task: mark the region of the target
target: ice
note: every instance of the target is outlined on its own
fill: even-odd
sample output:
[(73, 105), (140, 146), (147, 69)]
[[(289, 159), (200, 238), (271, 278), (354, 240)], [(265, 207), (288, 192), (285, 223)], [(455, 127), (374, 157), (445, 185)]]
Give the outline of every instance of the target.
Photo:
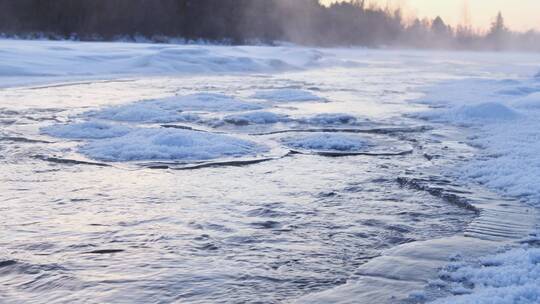
[(292, 148), (304, 149), (308, 150), (329, 151), (352, 152), (364, 150), (371, 145), (369, 141), (359, 137), (360, 136), (353, 135), (330, 133), (322, 133), (320, 134), (313, 134), (305, 136), (299, 136), (286, 138), (282, 140), (286, 145)]
[(178, 122), (187, 122), (199, 120), (199, 116), (194, 114), (186, 114), (175, 111), (163, 109), (155, 105), (147, 103), (134, 103), (131, 104), (106, 108), (100, 111), (88, 113), (88, 115), (97, 118), (116, 121), (133, 122), (161, 123)]
[(88, 113), (88, 115), (99, 118), (118, 121), (139, 122), (169, 123), (170, 122), (192, 122), (197, 121), (201, 118), (195, 112), (228, 112), (254, 110), (262, 109), (262, 105), (240, 101), (232, 97), (223, 94), (201, 93), (188, 95), (169, 97), (161, 99), (141, 101), (125, 105), (117, 106), (103, 109), (99, 111)]
[(229, 136), (188, 130), (147, 128), (135, 131), (121, 137), (94, 141), (87, 143), (80, 148), (81, 153), (93, 159), (115, 162), (157, 160), (180, 161), (186, 162), (245, 156), (254, 156), (265, 151), (265, 148), (252, 142)]
[(252, 98), (271, 101), (276, 102), (296, 102), (319, 101), (323, 101), (324, 99), (308, 91), (299, 89), (275, 89), (273, 90), (269, 90), (259, 91), (254, 94)]
[(351, 115), (342, 113), (324, 113), (308, 118), (303, 119), (300, 121), (307, 123), (317, 125), (338, 125), (353, 124), (357, 122), (357, 118)]
[(251, 112), (238, 114), (234, 114), (225, 116), (223, 120), (227, 123), (238, 125), (265, 124), (273, 124), (281, 122), (287, 122), (291, 120), (287, 115), (272, 113), (274, 112), (264, 112), (260, 111), (258, 112)]
[(455, 291), (463, 290), (464, 295), (460, 295), (435, 301), (436, 304), (456, 304), (465, 303), (469, 304), (473, 303), (478, 304), (507, 304), (512, 303), (527, 304), (540, 303), (540, 249), (534, 248), (523, 247), (483, 258), (474, 263), (460, 264), (454, 267), (452, 265), (440, 274), (450, 281), (457, 283), (458, 287)]
[(132, 129), (129, 127), (121, 125), (116, 125), (100, 122), (83, 122), (83, 123), (56, 125), (45, 127), (41, 129), (42, 133), (55, 137), (71, 139), (100, 139), (118, 137), (128, 134)]
[(230, 112), (239, 111), (258, 110), (263, 108), (263, 106), (257, 104), (245, 102), (224, 94), (206, 93), (199, 93), (183, 96), (178, 96), (151, 101), (150, 103), (155, 105), (163, 109), (177, 111), (193, 111), (216, 112)]

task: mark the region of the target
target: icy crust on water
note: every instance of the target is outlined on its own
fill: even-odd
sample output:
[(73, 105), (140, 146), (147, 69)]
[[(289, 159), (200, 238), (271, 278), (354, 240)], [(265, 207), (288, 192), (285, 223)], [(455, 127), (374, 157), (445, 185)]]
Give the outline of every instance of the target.
[(223, 121), (230, 124), (237, 125), (265, 124), (273, 124), (281, 122), (288, 122), (292, 120), (286, 115), (263, 111), (258, 111), (256, 112), (252, 112), (236, 114), (229, 115), (224, 117)]
[(81, 153), (91, 158), (106, 161), (113, 161), (117, 162), (126, 161), (161, 160), (172, 160), (193, 161), (208, 160), (227, 157), (238, 157), (258, 154), (266, 149), (252, 142), (224, 135), (187, 130), (147, 128), (135, 131), (121, 137), (89, 142), (80, 148)]
[(196, 121), (200, 119), (198, 115), (190, 113), (182, 113), (175, 111), (162, 109), (158, 106), (142, 102), (140, 103), (108, 108), (101, 111), (89, 114), (89, 115), (100, 119), (116, 121), (130, 122), (153, 123), (185, 122), (189, 122)]
[(227, 123), (241, 126), (241, 125), (264, 124), (289, 123), (295, 123), (304, 125), (323, 126), (335, 126), (348, 125), (353, 126), (357, 124), (358, 120), (356, 117), (348, 114), (338, 113), (332, 113), (318, 114), (312, 117), (294, 118), (287, 115), (275, 113), (267, 111), (254, 111), (256, 112), (251, 112), (229, 115), (224, 117), (223, 121)]
[(466, 263), (460, 262), (452, 263), (441, 272), (441, 277), (450, 282), (453, 292), (462, 295), (436, 300), (433, 304), (531, 304), (540, 303), (540, 248), (523, 247), (483, 258), (477, 261)]
[(190, 95), (169, 97), (161, 99), (141, 101), (125, 105), (107, 108), (98, 111), (87, 113), (88, 116), (104, 119), (117, 121), (136, 122), (158, 123), (181, 122), (194, 122), (200, 120), (199, 112), (232, 112), (239, 111), (258, 110), (264, 108), (260, 105), (241, 101), (227, 95), (210, 93), (199, 93)]
[(84, 122), (82, 123), (59, 125), (54, 125), (42, 128), (40, 132), (54, 137), (72, 139), (100, 139), (118, 137), (123, 136), (132, 131), (132, 128), (120, 125), (116, 125), (100, 122)]
[(276, 89), (272, 90), (257, 91), (251, 98), (270, 101), (277, 102), (299, 102), (320, 101), (324, 101), (324, 99), (308, 91), (300, 89)]
[[(538, 79), (513, 79), (501, 80), (469, 79), (447, 83), (433, 87), (421, 101), (445, 108), (419, 114), (419, 117), (435, 121), (470, 126), (470, 144), (480, 148), (480, 154), (460, 167), (454, 169), (451, 173), (486, 186), (503, 194), (521, 198), (532, 204), (538, 205), (540, 198), (540, 119), (540, 104)], [(467, 261), (457, 264), (452, 264), (440, 274), (444, 284), (448, 284), (455, 296), (434, 302), (440, 304), (453, 303), (502, 304), (512, 303), (527, 304), (540, 303), (540, 250), (531, 246), (524, 246), (475, 261)], [(537, 236), (530, 244), (538, 245), (540, 240)]]
[(354, 116), (348, 114), (340, 113), (322, 113), (324, 114), (319, 114), (312, 117), (300, 119), (300, 122), (317, 125), (353, 125), (357, 123), (358, 119)]
[[(81, 123), (54, 125), (42, 128), (41, 133), (60, 138), (87, 140), (87, 142), (79, 147), (79, 152), (92, 159), (116, 162), (154, 160), (190, 162), (203, 160), (254, 155), (268, 150), (251, 142), (236, 138), (234, 134), (244, 126), (253, 125), (269, 125), (283, 123), (287, 129), (311, 126), (320, 126), (354, 124), (358, 120), (353, 116), (341, 113), (329, 113), (301, 118), (292, 118), (287, 115), (263, 110), (272, 107), (272, 103), (264, 105), (240, 100), (232, 96), (214, 93), (199, 93), (195, 94), (140, 101), (117, 106), (111, 106), (81, 114), (76, 118), (87, 120)], [(285, 146), (310, 150), (355, 152), (367, 147), (367, 142), (355, 135), (330, 134), (320, 134), (304, 138), (292, 138), (284, 142)], [(210, 130), (224, 126), (225, 123), (234, 126), (229, 136), (218, 134), (188, 130), (194, 126), (200, 126)], [(186, 126), (178, 126), (170, 125), (157, 127), (151, 124), (167, 124), (169, 123), (190, 123)]]
[(224, 94), (208, 93), (198, 93), (196, 94), (166, 98), (149, 102), (151, 104), (167, 110), (180, 111), (193, 111), (216, 112), (221, 112), (242, 111), (262, 109), (263, 106), (238, 100), (233, 97)]
[(372, 145), (369, 141), (358, 136), (332, 133), (322, 133), (320, 134), (314, 134), (299, 136), (289, 137), (281, 140), (284, 144), (292, 148), (309, 150), (320, 151), (358, 152), (364, 150)]

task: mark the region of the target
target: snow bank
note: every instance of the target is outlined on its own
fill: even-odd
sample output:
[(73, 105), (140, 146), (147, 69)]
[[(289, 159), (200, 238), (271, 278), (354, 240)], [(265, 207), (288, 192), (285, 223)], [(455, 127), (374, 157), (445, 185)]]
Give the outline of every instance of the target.
[[(539, 101), (537, 92), (523, 88), (535, 88), (536, 84), (529, 79), (517, 80), (477, 80), (473, 79), (469, 82), (460, 80), (453, 84), (445, 83), (430, 89), (434, 96), (428, 95), (421, 101), (432, 100), (440, 107), (439, 100), (448, 100), (443, 96), (447, 93), (452, 96), (451, 101), (447, 101), (445, 108), (418, 114), (422, 118), (440, 122), (447, 122), (459, 125), (475, 126), (471, 131), (470, 143), (475, 146), (483, 148), (478, 156), (452, 172), (461, 178), (465, 177), (471, 181), (483, 184), (503, 194), (530, 199), (534, 204), (540, 200), (540, 150), (540, 121), (538, 117), (540, 113), (540, 108), (532, 107)], [(479, 102), (474, 103), (474, 95), (478, 96)], [(487, 93), (482, 90), (490, 88)], [(489, 102), (483, 100), (498, 100)]]
[(109, 124), (100, 122), (83, 122), (83, 123), (60, 125), (55, 125), (42, 128), (40, 132), (55, 137), (71, 139), (100, 139), (124, 136), (133, 130), (126, 126)]
[(262, 109), (263, 107), (256, 104), (244, 102), (223, 94), (201, 93), (183, 96), (177, 96), (154, 100), (141, 101), (125, 105), (111, 107), (98, 111), (87, 113), (87, 115), (98, 118), (117, 121), (159, 123), (180, 122), (194, 122), (200, 120), (200, 116), (192, 112), (228, 112), (254, 110)]
[(81, 153), (91, 158), (104, 161), (114, 161), (118, 162), (125, 161), (160, 160), (183, 161), (196, 161), (252, 155), (265, 151), (264, 148), (252, 142), (228, 136), (216, 134), (187, 130), (147, 128), (135, 131), (121, 137), (89, 142), (80, 148)]
[[(432, 101), (435, 106), (445, 108), (434, 111), (420, 114), (420, 117), (437, 121), (471, 125), (469, 140), (471, 144), (481, 149), (477, 156), (471, 159), (463, 165), (452, 169), (450, 173), (460, 178), (479, 183), (500, 193), (520, 198), (536, 205), (540, 203), (540, 124), (540, 114), (538, 86), (533, 79), (511, 79), (509, 80), (465, 80), (433, 87), (421, 101), (425, 103)], [(479, 261), (469, 261), (451, 265), (442, 274), (442, 278), (448, 282), (456, 296), (436, 301), (435, 303), (476, 303), (480, 304), (515, 303), (525, 304), (540, 303), (540, 249), (526, 246), (483, 258)]]
[(365, 149), (371, 145), (369, 141), (354, 135), (350, 135), (333, 133), (323, 133), (319, 134), (314, 134), (303, 136), (298, 136), (286, 138), (282, 140), (284, 144), (292, 148), (321, 151), (359, 152)]
[(291, 120), (287, 115), (273, 113), (271, 112), (247, 112), (249, 113), (233, 114), (224, 117), (223, 121), (230, 124), (239, 125), (266, 124), (274, 124), (280, 122), (287, 122)]
[(81, 42), (63, 41), (45, 41), (11, 40), (0, 39), (0, 68), (1, 86), (26, 85), (30, 82), (52, 82), (99, 78), (104, 79), (117, 78), (121, 76), (154, 75), (186, 75), (228, 73), (253, 73), (286, 71), (328, 66), (345, 65), (344, 61), (317, 49), (296, 47), (235, 46), (187, 45), (128, 43)]
[(252, 97), (252, 98), (271, 101), (276, 102), (296, 102), (319, 101), (323, 101), (324, 99), (308, 91), (299, 89), (277, 89), (273, 90), (257, 91)]
[(435, 301), (436, 304), (508, 304), (512, 303), (527, 304), (540, 303), (540, 248), (535, 248), (524, 247), (481, 259), (473, 263), (464, 263), (450, 265), (440, 273), (446, 281), (452, 282), (454, 291), (465, 294)]

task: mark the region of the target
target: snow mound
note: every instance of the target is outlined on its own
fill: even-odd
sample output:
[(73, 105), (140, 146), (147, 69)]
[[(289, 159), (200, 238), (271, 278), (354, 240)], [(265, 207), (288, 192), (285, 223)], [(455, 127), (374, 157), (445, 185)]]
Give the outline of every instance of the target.
[(100, 139), (124, 136), (133, 130), (127, 126), (115, 125), (99, 122), (82, 122), (84, 123), (61, 125), (54, 125), (42, 128), (40, 132), (54, 137), (72, 139)]
[(461, 105), (484, 103), (494, 101), (492, 100), (505, 101), (513, 96), (504, 96), (500, 91), (514, 89), (520, 83), (512, 79), (502, 80), (469, 78), (444, 82), (428, 87), (424, 89), (425, 96), (416, 100), (416, 102), (434, 105), (445, 106), (452, 105), (456, 106)]
[(502, 104), (493, 102), (483, 103), (476, 105), (468, 106), (464, 106), (458, 109), (455, 115), (464, 119), (469, 120), (481, 120), (485, 121), (498, 120), (504, 120), (513, 119), (519, 116), (515, 111), (506, 106)]
[(319, 114), (313, 117), (301, 120), (306, 123), (317, 125), (340, 125), (353, 124), (357, 122), (357, 118), (353, 116), (348, 114), (338, 113), (326, 113), (322, 114)]
[(237, 125), (267, 124), (273, 124), (281, 122), (285, 122), (290, 121), (287, 115), (273, 113), (271, 112), (248, 112), (250, 113), (235, 114), (226, 116), (223, 120), (227, 123)]
[(371, 146), (369, 141), (354, 135), (350, 135), (331, 133), (324, 133), (320, 134), (315, 134), (304, 136), (286, 138), (282, 140), (284, 144), (292, 148), (301, 149), (320, 151), (359, 152)]
[(492, 123), (511, 120), (515, 119), (519, 117), (519, 113), (507, 106), (500, 103), (492, 102), (483, 103), (472, 105), (467, 105), (445, 110), (439, 110), (417, 114), (416, 116), (420, 118), (441, 122), (447, 122), (466, 125), (473, 124), (477, 124)]
[(120, 106), (111, 107), (95, 112), (88, 113), (88, 115), (102, 119), (130, 122), (164, 123), (177, 122), (195, 122), (200, 120), (200, 116), (196, 112), (229, 112), (255, 110), (262, 109), (262, 106), (256, 104), (244, 102), (223, 94), (200, 93), (184, 96), (177, 96), (154, 100), (148, 100)]
[(271, 101), (276, 102), (296, 102), (319, 101), (323, 101), (324, 99), (308, 91), (299, 89), (277, 89), (273, 90), (257, 91), (252, 97), (252, 98)]
[(455, 289), (465, 294), (435, 301), (436, 304), (468, 304), (472, 303), (479, 304), (501, 304), (514, 303), (527, 304), (540, 303), (540, 249), (523, 247), (480, 259), (477, 263), (467, 264), (450, 265), (447, 269), (442, 271), (441, 275), (449, 281), (455, 284)]
[(540, 109), (540, 92), (536, 92), (538, 93), (533, 93), (529, 95), (519, 98), (513, 102), (513, 105), (518, 108), (533, 109)]
[(195, 161), (208, 160), (229, 157), (236, 157), (254, 155), (266, 149), (252, 142), (228, 136), (188, 130), (172, 129), (160, 129), (148, 128), (135, 131), (121, 137), (95, 141), (87, 143), (80, 148), (80, 152), (93, 159), (105, 161), (115, 161), (119, 162), (126, 161), (160, 160), (181, 161)]

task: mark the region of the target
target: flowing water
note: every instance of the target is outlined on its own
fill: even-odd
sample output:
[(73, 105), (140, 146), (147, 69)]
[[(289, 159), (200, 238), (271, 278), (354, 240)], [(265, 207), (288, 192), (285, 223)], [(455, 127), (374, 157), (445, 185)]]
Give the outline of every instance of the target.
[[(475, 150), (462, 142), (457, 130), (405, 117), (408, 112), (420, 111), (425, 107), (407, 102), (419, 95), (419, 86), (448, 77), (429, 66), (386, 62), (352, 69), (334, 68), (308, 72), (256, 75), (229, 75), (186, 77), (137, 77), (118, 80), (2, 89), (0, 93), (0, 208), (2, 233), (0, 239), (0, 303), (282, 303), (345, 284), (360, 266), (398, 245), (448, 236), (463, 232), (478, 213), (468, 202), (476, 193), (455, 191), (452, 197), (421, 187), (413, 187), (406, 181), (422, 177), (426, 184), (444, 188), (463, 184), (442, 175), (440, 168), (456, 165), (473, 154)], [(145, 99), (202, 92), (216, 92), (245, 98), (259, 89), (303, 88), (325, 98), (327, 102), (308, 102), (273, 105), (275, 112), (300, 117), (332, 112), (356, 115), (361, 122), (353, 126), (324, 126), (305, 124), (190, 126), (249, 139), (276, 148), (263, 157), (244, 161), (190, 164), (169, 162), (105, 162), (84, 157), (77, 152), (78, 141), (49, 137), (39, 131), (42, 127), (77, 120), (82, 113), (102, 107)], [(311, 153), (305, 150), (293, 151), (280, 143), (288, 137), (305, 134), (339, 132), (361, 137), (376, 143), (377, 148), (365, 153)], [(144, 126), (163, 127), (160, 123)]]

